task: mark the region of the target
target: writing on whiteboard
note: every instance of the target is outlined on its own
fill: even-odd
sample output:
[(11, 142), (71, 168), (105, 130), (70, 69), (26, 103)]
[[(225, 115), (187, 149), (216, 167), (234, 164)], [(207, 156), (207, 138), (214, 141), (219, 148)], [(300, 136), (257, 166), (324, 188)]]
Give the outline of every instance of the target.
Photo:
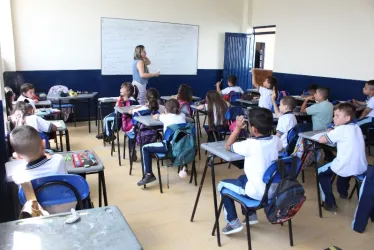
[(153, 63), (149, 66), (150, 72), (155, 72), (160, 69), (161, 74), (172, 75), (195, 75), (197, 71), (198, 41), (199, 27), (194, 25), (177, 24), (145, 21), (107, 18), (102, 18), (101, 23), (102, 75), (131, 75), (133, 62), (134, 50), (137, 45), (144, 45), (147, 52), (147, 56)]

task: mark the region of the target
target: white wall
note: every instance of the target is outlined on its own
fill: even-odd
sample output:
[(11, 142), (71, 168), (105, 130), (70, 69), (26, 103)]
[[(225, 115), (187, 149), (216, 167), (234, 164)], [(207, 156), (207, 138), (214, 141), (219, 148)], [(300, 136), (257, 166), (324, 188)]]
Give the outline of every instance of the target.
[(269, 25), (276, 25), (276, 36), (274, 70), (278, 72), (320, 76), (362, 80), (374, 79), (374, 70), (373, 66), (374, 54), (374, 0), (317, 0), (311, 1), (289, 0), (253, 0), (252, 26)]
[(13, 35), (12, 19), (11, 10), (11, 5), (9, 0), (0, 0), (0, 39), (2, 59), (0, 62), (2, 64), (4, 71), (15, 71), (16, 69), (15, 53)]
[(265, 35), (259, 35), (255, 36), (255, 43), (259, 42), (264, 43), (265, 43), (265, 52), (264, 65), (264, 69), (271, 70), (275, 69), (274, 68), (275, 47), (276, 39), (276, 34), (269, 34)]
[(100, 23), (101, 17), (109, 17), (192, 24), (200, 26), (199, 34), (198, 69), (223, 69), (224, 37), (224, 32), (240, 32), (243, 24), (243, 8), (245, 0), (144, 0), (140, 1), (130, 0), (31, 0), (11, 0), (12, 10), (17, 70), (53, 70), (76, 69), (101, 69), (101, 49), (100, 42), (101, 36)]

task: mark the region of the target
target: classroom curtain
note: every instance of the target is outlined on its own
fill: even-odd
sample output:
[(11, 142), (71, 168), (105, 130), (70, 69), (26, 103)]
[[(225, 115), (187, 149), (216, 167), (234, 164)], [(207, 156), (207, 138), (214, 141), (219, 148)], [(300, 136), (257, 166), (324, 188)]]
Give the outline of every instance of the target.
[(253, 64), (254, 38), (253, 34), (235, 33), (225, 33), (225, 40), (224, 61), (224, 65), (223, 76), (224, 82), (227, 82), (227, 77), (231, 75), (236, 75), (238, 79), (237, 85), (241, 87), (244, 90), (251, 88), (252, 84), (252, 76), (250, 71)]

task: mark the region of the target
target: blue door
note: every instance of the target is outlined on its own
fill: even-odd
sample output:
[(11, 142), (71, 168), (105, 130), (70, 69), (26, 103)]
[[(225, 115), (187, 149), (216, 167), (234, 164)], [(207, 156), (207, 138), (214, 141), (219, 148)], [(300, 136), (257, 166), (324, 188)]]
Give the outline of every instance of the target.
[(252, 34), (234, 33), (226, 33), (225, 36), (224, 66), (223, 76), (225, 85), (226, 84), (228, 76), (232, 75), (236, 75), (238, 79), (237, 85), (241, 87), (244, 90), (248, 89), (252, 87), (252, 77), (250, 70), (252, 69), (254, 50), (254, 40)]

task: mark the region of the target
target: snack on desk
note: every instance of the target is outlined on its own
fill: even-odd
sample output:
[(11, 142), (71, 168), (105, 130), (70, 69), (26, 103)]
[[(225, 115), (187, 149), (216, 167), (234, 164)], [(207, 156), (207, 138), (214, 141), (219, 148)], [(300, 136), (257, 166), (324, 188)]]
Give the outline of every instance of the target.
[(70, 160), (72, 160), (74, 167), (78, 168), (81, 167), (88, 167), (96, 165), (98, 163), (94, 155), (91, 151), (86, 151), (84, 152), (71, 154)]

